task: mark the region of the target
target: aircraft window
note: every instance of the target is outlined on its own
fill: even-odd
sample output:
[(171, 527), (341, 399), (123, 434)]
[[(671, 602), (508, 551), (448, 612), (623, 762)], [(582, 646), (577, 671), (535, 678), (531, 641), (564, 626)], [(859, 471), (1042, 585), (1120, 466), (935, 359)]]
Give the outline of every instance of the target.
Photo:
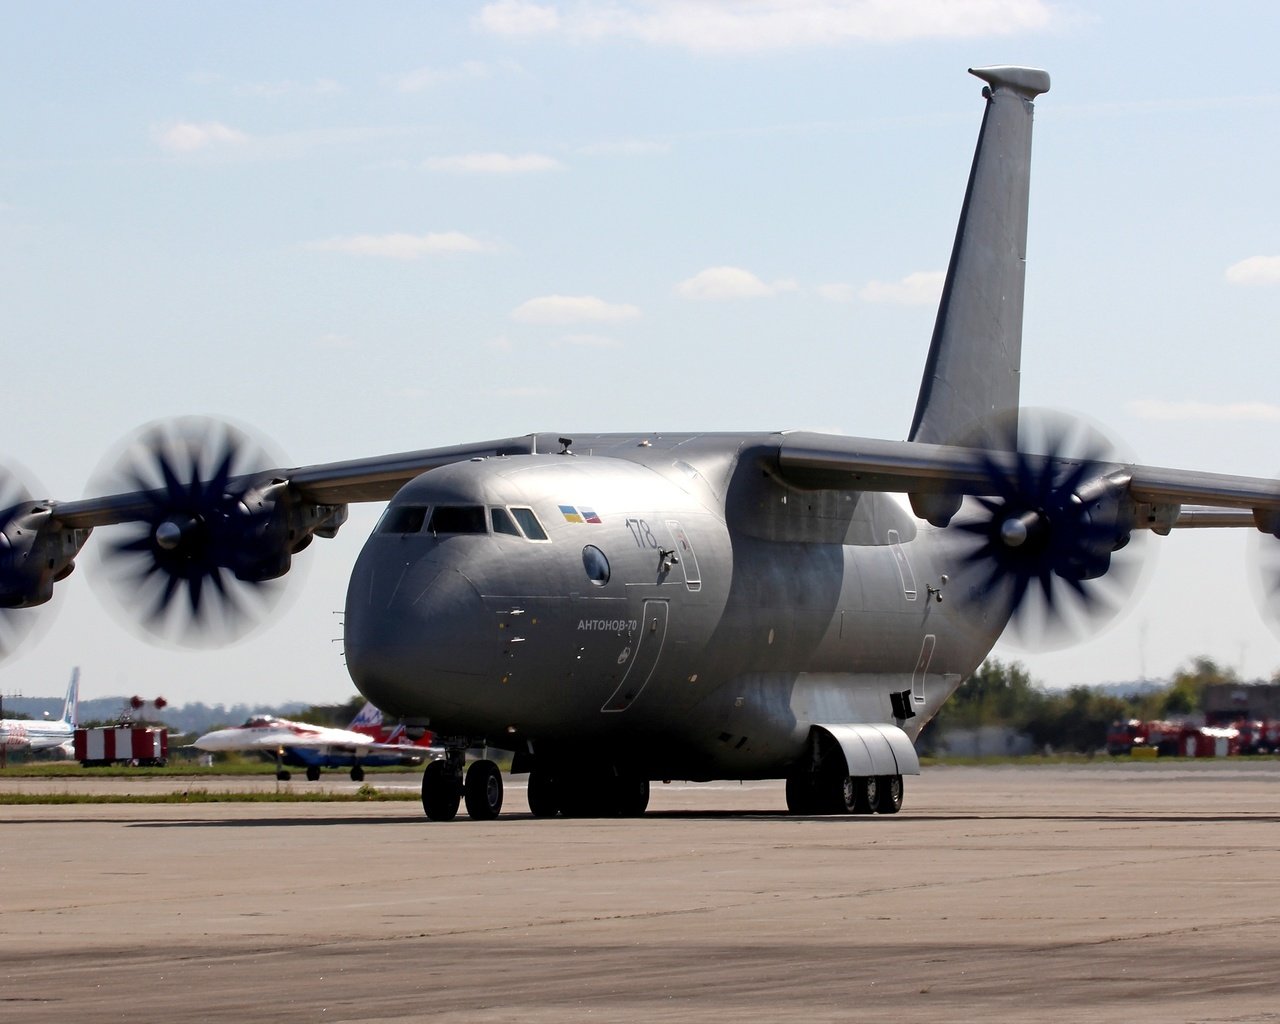
[(487, 533), (485, 510), (479, 506), (435, 506), (428, 527), (429, 532), (436, 534), (464, 534)]
[(391, 506), (385, 512), (378, 532), (401, 534), (417, 533), (421, 530), (426, 516), (427, 508), (420, 506)]
[(493, 532), (497, 534), (505, 534), (518, 537), (522, 536), (511, 516), (505, 508), (492, 508), (490, 512)]
[(586, 545), (583, 550), (583, 563), (588, 577), (593, 585), (600, 586), (607, 584), (610, 578), (610, 566), (607, 558), (601, 550), (593, 545)]
[(510, 510), (527, 537), (532, 540), (547, 540), (548, 537), (532, 509), (515, 507)]

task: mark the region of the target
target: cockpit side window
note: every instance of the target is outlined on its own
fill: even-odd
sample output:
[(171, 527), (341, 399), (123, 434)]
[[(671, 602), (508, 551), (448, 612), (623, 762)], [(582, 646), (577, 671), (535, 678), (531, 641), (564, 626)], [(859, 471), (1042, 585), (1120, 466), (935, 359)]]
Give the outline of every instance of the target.
[(417, 533), (421, 531), (428, 509), (424, 506), (415, 506), (404, 505), (388, 507), (382, 518), (379, 527), (379, 533), (404, 534)]
[(495, 507), (490, 509), (491, 523), (494, 534), (504, 534), (518, 537), (522, 536), (511, 516), (505, 508)]
[(531, 508), (514, 507), (510, 510), (527, 538), (531, 540), (546, 541), (548, 536)]
[(436, 506), (433, 511), (427, 529), (432, 534), (487, 534), (487, 519), (484, 508), (480, 506)]

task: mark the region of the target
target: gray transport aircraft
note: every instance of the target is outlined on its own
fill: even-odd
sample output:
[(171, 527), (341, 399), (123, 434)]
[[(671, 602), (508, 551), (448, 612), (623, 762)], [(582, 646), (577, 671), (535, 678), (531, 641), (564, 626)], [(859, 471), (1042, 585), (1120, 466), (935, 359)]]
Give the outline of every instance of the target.
[(1249, 527), (1280, 538), (1280, 485), (1268, 479), (1166, 469), (1118, 462), (1093, 431), (1019, 414), (1019, 375), (1033, 100), (1050, 87), (1045, 71), (1003, 66), (982, 68), (984, 115), (908, 441), (889, 441), (809, 432), (596, 434), (551, 432), (292, 469), (273, 466), (240, 430), (192, 418), (145, 428), (81, 501), (32, 500), (12, 480), (0, 514), (0, 593), (6, 642), (14, 642), (31, 607), (47, 601), (94, 528), (112, 527), (101, 553), (104, 575), (159, 639), (226, 638), (269, 605), (279, 578), (314, 537), (333, 537), (353, 501), (390, 502), (351, 573), (343, 630), (347, 668), (362, 695), (415, 730), (431, 729), (446, 753), (424, 771), (421, 797), (428, 819), (495, 818), (503, 804), (502, 775), (488, 757), (465, 763), (469, 748), (513, 751), (512, 773), (528, 773), (528, 804), (534, 816), (640, 815), (653, 780), (784, 779), (792, 813), (897, 813), (905, 775), (920, 773), (913, 742), (924, 724), (979, 665), (1008, 625), (1034, 640), (1089, 626), (1123, 600), (1133, 536), (1191, 526)]

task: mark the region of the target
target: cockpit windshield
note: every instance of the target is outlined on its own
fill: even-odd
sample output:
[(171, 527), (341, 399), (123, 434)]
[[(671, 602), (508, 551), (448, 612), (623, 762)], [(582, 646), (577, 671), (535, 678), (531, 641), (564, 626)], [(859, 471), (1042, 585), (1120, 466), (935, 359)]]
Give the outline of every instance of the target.
[(488, 532), (487, 527), (485, 509), (480, 506), (447, 506), (441, 505), (434, 508), (427, 528), (428, 532), (435, 534), (483, 534)]
[(486, 534), (490, 532), (541, 541), (549, 539), (532, 508), (520, 507), (507, 508), (464, 505), (397, 505), (388, 507), (378, 525), (377, 533), (405, 535), (424, 533), (433, 535)]
[(378, 528), (380, 533), (404, 534), (417, 533), (421, 531), (428, 509), (424, 506), (415, 506), (404, 505), (388, 507), (384, 514)]

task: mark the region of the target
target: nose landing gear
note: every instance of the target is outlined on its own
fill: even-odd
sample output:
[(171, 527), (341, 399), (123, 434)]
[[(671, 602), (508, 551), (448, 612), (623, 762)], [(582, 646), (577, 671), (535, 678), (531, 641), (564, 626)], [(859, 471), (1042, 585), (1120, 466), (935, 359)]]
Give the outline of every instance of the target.
[(504, 791), (500, 769), (493, 761), (485, 759), (474, 762), (466, 772), (464, 781), (465, 746), (447, 746), (445, 757), (431, 761), (424, 771), (422, 783), (422, 803), (427, 819), (434, 821), (451, 821), (455, 819), (460, 806), (464, 801), (468, 816), (475, 820), (492, 820), (498, 816), (502, 808)]

